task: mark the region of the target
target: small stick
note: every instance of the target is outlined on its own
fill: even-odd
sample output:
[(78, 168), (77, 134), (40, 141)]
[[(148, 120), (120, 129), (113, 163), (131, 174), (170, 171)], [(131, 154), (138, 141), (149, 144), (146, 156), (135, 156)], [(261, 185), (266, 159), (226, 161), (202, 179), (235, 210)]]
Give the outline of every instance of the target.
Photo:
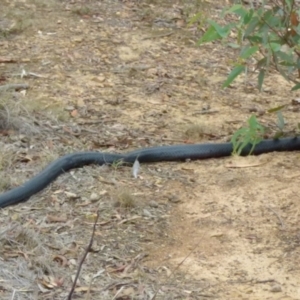
[(0, 86), (0, 91), (16, 90), (24, 89), (28, 89), (29, 87), (29, 85), (27, 84), (6, 84), (8, 85), (4, 85)]
[(27, 76), (30, 76), (40, 78), (48, 78), (46, 76), (38, 74), (33, 72), (29, 72), (28, 74), (27, 72)]
[(172, 35), (173, 34), (175, 33), (172, 31), (171, 32), (165, 33), (160, 34), (151, 36), (145, 37), (142, 39), (145, 40), (155, 38), (160, 38)]
[(275, 279), (268, 279), (264, 280), (257, 280), (253, 283), (257, 284), (260, 284), (272, 282), (276, 282)]
[(283, 229), (285, 228), (284, 222), (283, 221), (279, 214), (272, 208), (269, 206), (266, 207), (269, 208), (278, 219), (280, 222), (282, 230)]
[[(192, 250), (188, 253), (186, 257), (184, 257), (182, 261), (178, 263), (176, 267), (172, 270), (169, 276), (167, 276), (167, 278), (171, 278), (171, 276), (174, 276), (175, 272), (179, 269), (181, 265), (183, 265), (186, 260), (194, 253), (195, 249), (197, 249), (197, 248), (201, 242), (200, 240), (196, 245), (196, 246), (192, 248)], [(151, 299), (151, 300), (155, 300), (157, 296), (159, 291), (160, 291), (160, 287), (158, 287), (157, 291), (155, 293)]]
[(218, 110), (203, 110), (199, 111), (194, 111), (193, 115), (202, 114), (212, 114), (217, 113), (220, 111)]
[(84, 262), (86, 258), (88, 253), (91, 249), (93, 243), (96, 227), (98, 220), (99, 216), (99, 212), (98, 210), (97, 214), (93, 227), (92, 235), (91, 236), (90, 241), (80, 262), (79, 265), (72, 287), (67, 298), (69, 300), (71, 300), (75, 289), (78, 278)]

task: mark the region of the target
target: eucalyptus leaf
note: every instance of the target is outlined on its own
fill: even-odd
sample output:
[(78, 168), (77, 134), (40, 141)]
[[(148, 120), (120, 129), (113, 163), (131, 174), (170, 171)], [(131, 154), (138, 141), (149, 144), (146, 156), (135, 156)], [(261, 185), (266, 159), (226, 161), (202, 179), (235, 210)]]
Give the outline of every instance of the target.
[(224, 89), (224, 87), (228, 87), (238, 75), (239, 75), (243, 72), (245, 71), (246, 67), (243, 65), (238, 65), (240, 66), (236, 66), (231, 72), (222, 86)]
[(281, 111), (278, 111), (277, 114), (277, 125), (280, 130), (283, 131), (285, 124), (285, 122)]
[(203, 43), (205, 43), (213, 41), (221, 38), (221, 37), (218, 33), (213, 26), (210, 26), (203, 36), (201, 37), (197, 43), (199, 45)]
[(260, 92), (262, 90), (262, 86), (264, 81), (265, 74), (265, 70), (263, 69), (262, 68), (259, 72), (258, 79), (258, 87)]
[(240, 55), (241, 58), (246, 59), (253, 55), (254, 54), (259, 50), (259, 47), (257, 46), (246, 46), (242, 51)]
[(268, 110), (267, 112), (270, 113), (278, 112), (285, 108), (287, 105), (280, 105), (282, 106), (278, 106), (274, 108)]

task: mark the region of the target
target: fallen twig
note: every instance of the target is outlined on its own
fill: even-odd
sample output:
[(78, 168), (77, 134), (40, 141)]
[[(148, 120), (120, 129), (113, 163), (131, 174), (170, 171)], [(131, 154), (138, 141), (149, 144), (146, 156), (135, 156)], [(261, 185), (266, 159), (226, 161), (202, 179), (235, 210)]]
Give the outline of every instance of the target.
[(69, 300), (71, 300), (75, 289), (78, 278), (84, 262), (86, 258), (88, 253), (91, 249), (93, 243), (96, 227), (98, 220), (99, 216), (99, 212), (98, 210), (97, 215), (94, 224), (92, 233), (89, 244), (86, 249), (82, 258), (79, 264), (77, 272), (75, 277), (73, 283), (72, 287), (67, 298)]
[(210, 109), (211, 110), (207, 110), (195, 111), (194, 110), (193, 115), (202, 114), (212, 114), (220, 112), (218, 111), (220, 110), (216, 110)]
[(7, 57), (0, 57), (0, 63), (16, 63), (17, 61), (17, 60)]
[(268, 206), (266, 207), (270, 210), (272, 211), (270, 212), (274, 212), (273, 213), (278, 219), (281, 225), (281, 228), (284, 229), (285, 227), (284, 223), (281, 217), (280, 216), (272, 207)]
[[(201, 239), (192, 249), (187, 255), (187, 256), (182, 259), (182, 261), (177, 264), (177, 265), (171, 272), (167, 277), (170, 278), (175, 275), (176, 271), (180, 268), (180, 266), (184, 264), (184, 263), (194, 252), (198, 247), (201, 242), (203, 241)], [(159, 291), (160, 291), (160, 287), (158, 287), (157, 291), (155, 293), (151, 299), (151, 300), (155, 300), (157, 296)]]
[(160, 38), (172, 35), (173, 33), (174, 35), (174, 31), (171, 32), (163, 33), (162, 34), (154, 35), (146, 37), (143, 38), (143, 40), (151, 39), (156, 38)]
[(32, 72), (29, 72), (23, 76), (29, 77), (30, 76), (40, 78), (47, 78), (47, 76), (42, 75)]
[(253, 283), (257, 284), (261, 284), (273, 282), (277, 282), (276, 281), (275, 279), (267, 279), (265, 280), (257, 280)]
[(6, 84), (8, 85), (4, 85), (0, 86), (0, 91), (16, 90), (24, 89), (28, 89), (29, 87), (29, 85), (27, 84)]
[(37, 73), (32, 72), (28, 72), (24, 69), (22, 69), (20, 73), (12, 74), (12, 76), (24, 78), (27, 77), (33, 77), (42, 78), (46, 78), (48, 77)]

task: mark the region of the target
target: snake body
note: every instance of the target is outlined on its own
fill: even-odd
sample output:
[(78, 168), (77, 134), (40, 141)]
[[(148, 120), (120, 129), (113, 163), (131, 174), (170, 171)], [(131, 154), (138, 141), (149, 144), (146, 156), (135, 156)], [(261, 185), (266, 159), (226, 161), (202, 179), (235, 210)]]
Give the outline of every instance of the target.
[[(133, 164), (136, 159), (141, 163), (149, 163), (167, 161), (197, 160), (201, 159), (216, 158), (230, 156), (233, 150), (232, 143), (207, 143), (205, 144), (162, 146), (141, 149), (123, 154), (114, 154), (102, 152), (79, 152), (63, 156), (54, 161), (50, 164), (42, 171), (34, 177), (26, 182), (22, 185), (6, 192), (0, 195), (0, 208), (19, 203), (27, 200), (32, 196), (42, 190), (60, 175), (72, 169), (92, 164), (102, 165), (107, 164), (113, 164), (114, 162), (122, 160), (124, 163)], [(291, 151), (300, 150), (300, 136), (294, 138), (272, 139), (267, 139), (257, 144), (251, 154), (257, 155), (275, 151)], [(248, 155), (251, 149), (251, 145), (247, 145), (243, 150), (241, 155)]]

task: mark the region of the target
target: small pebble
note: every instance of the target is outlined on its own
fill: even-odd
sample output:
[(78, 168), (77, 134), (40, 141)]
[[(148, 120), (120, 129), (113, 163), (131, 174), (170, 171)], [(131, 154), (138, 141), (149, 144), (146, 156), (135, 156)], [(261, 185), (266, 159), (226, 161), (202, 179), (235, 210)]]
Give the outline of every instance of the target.
[(72, 111), (76, 108), (73, 106), (66, 106), (65, 109), (67, 111)]
[(282, 292), (282, 289), (280, 285), (278, 284), (274, 285), (273, 285), (270, 290), (271, 292), (275, 293)]
[(178, 196), (174, 195), (170, 195), (168, 198), (169, 201), (173, 203), (179, 203), (180, 202), (180, 198)]
[(157, 208), (159, 205), (156, 201), (152, 200), (149, 202), (149, 206), (155, 208)]
[(153, 217), (151, 213), (146, 209), (143, 210), (143, 215), (146, 217)]
[(90, 196), (90, 200), (92, 201), (96, 201), (99, 200), (99, 195), (98, 194), (93, 192)]
[(65, 195), (70, 199), (74, 199), (78, 198), (78, 195), (77, 194), (65, 191)]

